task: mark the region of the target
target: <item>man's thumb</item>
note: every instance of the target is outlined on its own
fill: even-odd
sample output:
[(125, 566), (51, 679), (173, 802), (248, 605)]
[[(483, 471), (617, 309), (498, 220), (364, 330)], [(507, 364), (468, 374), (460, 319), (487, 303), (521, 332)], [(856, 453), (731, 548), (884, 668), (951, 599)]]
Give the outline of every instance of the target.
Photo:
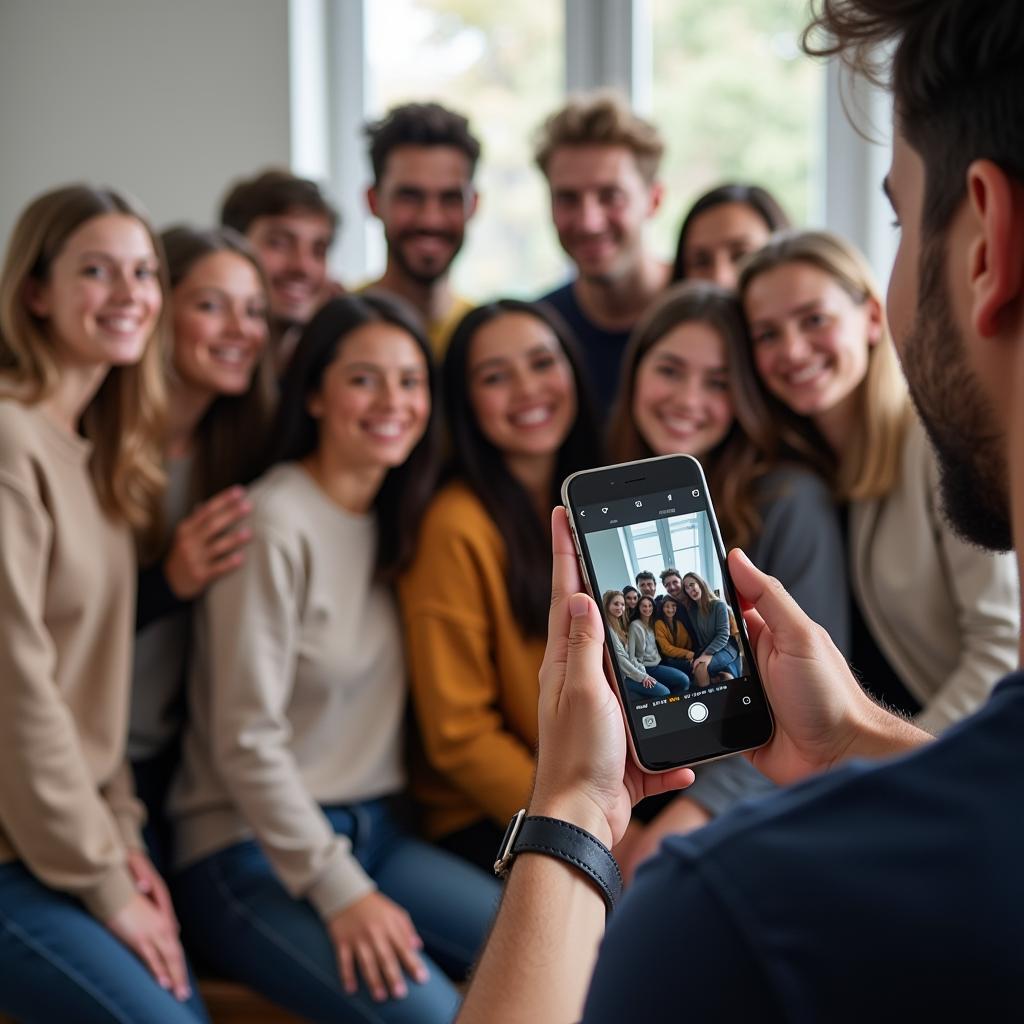
[(577, 682), (580, 673), (595, 672), (603, 679), (603, 653), (604, 631), (600, 615), (594, 602), (586, 594), (576, 593), (569, 596), (570, 626), (567, 656), (567, 682)]
[(775, 636), (780, 639), (805, 637), (810, 620), (777, 579), (760, 571), (739, 548), (729, 553), (729, 565), (735, 587), (746, 604), (755, 609)]

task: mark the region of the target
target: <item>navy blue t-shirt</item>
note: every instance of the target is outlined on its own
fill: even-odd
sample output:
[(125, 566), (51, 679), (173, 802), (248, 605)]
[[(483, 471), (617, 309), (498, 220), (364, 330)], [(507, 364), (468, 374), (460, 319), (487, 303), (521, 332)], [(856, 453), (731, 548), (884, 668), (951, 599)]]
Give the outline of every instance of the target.
[(1024, 1018), (1024, 672), (1006, 677), (984, 708), (924, 749), (883, 763), (859, 763), (736, 809), (695, 834), (666, 839), (660, 855), (638, 872), (637, 880), (610, 921), (586, 1005), (584, 1023), (684, 1021), (693, 1024), (715, 1021), (799, 1022), (990, 1021)]
[(539, 301), (551, 304), (566, 322), (579, 342), (586, 369), (595, 400), (597, 417), (602, 424), (607, 421), (618, 387), (620, 367), (624, 351), (631, 331), (609, 331), (593, 323), (582, 310), (574, 291), (574, 281), (564, 286), (542, 297)]

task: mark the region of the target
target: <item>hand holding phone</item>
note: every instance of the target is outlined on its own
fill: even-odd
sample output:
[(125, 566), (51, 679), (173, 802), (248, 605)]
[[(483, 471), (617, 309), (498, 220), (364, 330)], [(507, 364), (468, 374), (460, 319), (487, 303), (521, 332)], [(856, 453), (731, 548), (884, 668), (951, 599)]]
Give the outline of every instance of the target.
[(552, 519), (553, 574), (547, 645), (540, 674), (539, 751), (534, 793), (530, 803), (530, 813), (567, 820), (589, 831), (611, 848), (625, 833), (633, 805), (643, 798), (687, 786), (695, 780), (692, 771), (685, 768), (659, 775), (643, 773), (627, 755), (627, 743), (621, 710), (604, 672), (604, 629), (597, 606), (586, 594), (564, 508), (555, 508)]
[[(773, 727), (772, 715), (744, 629), (732, 629), (742, 619), (703, 470), (694, 458), (678, 454), (575, 473), (563, 483), (562, 491), (588, 591), (602, 603), (612, 672), (625, 715), (633, 757), (642, 771), (659, 772), (752, 750), (770, 741)], [(634, 609), (627, 616), (622, 590), (635, 582), (640, 595)]]

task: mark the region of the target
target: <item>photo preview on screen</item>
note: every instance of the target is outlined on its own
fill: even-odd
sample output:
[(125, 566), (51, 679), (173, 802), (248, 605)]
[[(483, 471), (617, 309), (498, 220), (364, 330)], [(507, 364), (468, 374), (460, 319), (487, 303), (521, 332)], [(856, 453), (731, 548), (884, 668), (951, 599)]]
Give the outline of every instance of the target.
[[(703, 724), (721, 723), (722, 718), (754, 707), (757, 688), (749, 678), (736, 615), (730, 604), (712, 522), (699, 487), (683, 493), (669, 491), (632, 496), (580, 508), (578, 521), (591, 567), (591, 575), (609, 632), (609, 647), (617, 665), (624, 697), (638, 736), (651, 739), (681, 730), (699, 730)], [(618, 604), (606, 595), (620, 594), (629, 586), (640, 591), (636, 606), (616, 615)]]

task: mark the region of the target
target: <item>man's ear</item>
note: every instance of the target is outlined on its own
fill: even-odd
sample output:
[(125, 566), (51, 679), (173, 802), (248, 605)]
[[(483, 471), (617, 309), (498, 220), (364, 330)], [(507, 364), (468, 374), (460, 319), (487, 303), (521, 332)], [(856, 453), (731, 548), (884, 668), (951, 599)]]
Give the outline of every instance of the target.
[(378, 201), (378, 194), (375, 186), (372, 185), (367, 188), (365, 195), (368, 209), (374, 216), (379, 218)]
[(975, 330), (983, 337), (992, 337), (998, 333), (1002, 314), (1006, 308), (1024, 301), (1024, 186), (1008, 177), (1002, 169), (990, 160), (977, 160), (970, 165), (967, 172), (968, 207), (974, 220), (975, 235), (969, 251), (968, 269), (971, 294), (971, 316)]
[(475, 188), (471, 188), (471, 198), (467, 208), (466, 219), (468, 220), (474, 216), (477, 211), (479, 204), (479, 194)]

